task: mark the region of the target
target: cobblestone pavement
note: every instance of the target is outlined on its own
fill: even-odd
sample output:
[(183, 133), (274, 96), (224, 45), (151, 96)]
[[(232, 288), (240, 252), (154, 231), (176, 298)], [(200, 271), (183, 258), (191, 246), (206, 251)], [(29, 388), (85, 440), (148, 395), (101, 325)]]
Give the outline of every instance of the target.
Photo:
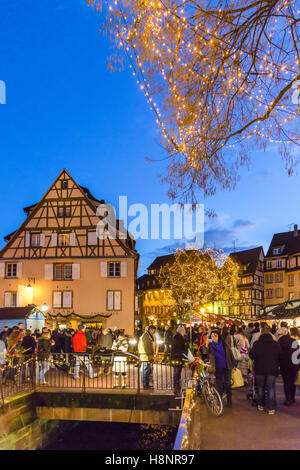
[(198, 401), (193, 431), (192, 441), (189, 449), (215, 450), (300, 450), (300, 393), (297, 389), (296, 404), (290, 407), (286, 407), (282, 404), (284, 400), (283, 390), (283, 386), (280, 380), (278, 380), (277, 387), (277, 411), (275, 415), (268, 415), (265, 413), (257, 411), (246, 398), (247, 389), (245, 388), (233, 391), (233, 409), (224, 407), (224, 415), (218, 418), (213, 417), (206, 408), (204, 404)]

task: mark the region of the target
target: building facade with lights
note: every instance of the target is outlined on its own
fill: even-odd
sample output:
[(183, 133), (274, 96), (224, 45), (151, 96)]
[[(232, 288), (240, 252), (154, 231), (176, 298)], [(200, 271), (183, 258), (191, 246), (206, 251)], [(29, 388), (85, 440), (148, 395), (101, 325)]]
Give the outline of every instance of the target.
[(229, 256), (233, 257), (240, 265), (239, 278), (239, 282), (237, 286), (237, 298), (228, 305), (221, 300), (214, 305), (214, 313), (215, 313), (221, 316), (228, 316), (231, 318), (246, 319), (253, 320), (259, 317), (259, 314), (264, 305), (264, 252), (262, 246), (255, 248), (231, 253)]
[(295, 225), (292, 231), (274, 234), (265, 259), (265, 306), (269, 306), (278, 304), (289, 301), (294, 301), (300, 299), (300, 233), (297, 225)]
[(76, 327), (81, 322), (91, 326), (116, 326), (131, 335), (134, 330), (135, 294), (135, 283), (139, 257), (135, 247), (135, 242), (124, 228), (121, 222), (117, 220), (117, 229), (114, 237), (107, 233), (106, 239), (99, 239), (96, 230), (100, 220), (97, 214), (98, 206), (106, 203), (95, 198), (87, 188), (78, 185), (66, 170), (63, 170), (39, 203), (25, 208), (26, 219), (19, 229), (5, 238), (7, 243), (0, 253), (0, 306), (9, 310), (29, 306), (37, 307), (46, 314), (50, 326), (63, 325)]
[(156, 258), (148, 268), (148, 273), (138, 278), (136, 283), (138, 303), (138, 314), (137, 319), (141, 321), (145, 326), (152, 324), (163, 326), (165, 324), (171, 325), (171, 323), (176, 323), (177, 319), (177, 311), (175, 302), (170, 299), (170, 293), (167, 289), (162, 288), (157, 276), (158, 276), (161, 267), (172, 260), (173, 255), (164, 255)]

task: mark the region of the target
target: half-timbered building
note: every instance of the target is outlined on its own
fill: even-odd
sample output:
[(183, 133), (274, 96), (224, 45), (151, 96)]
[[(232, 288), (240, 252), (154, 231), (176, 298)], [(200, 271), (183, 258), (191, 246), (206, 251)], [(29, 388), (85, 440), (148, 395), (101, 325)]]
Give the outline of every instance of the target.
[(26, 219), (19, 229), (5, 238), (7, 243), (0, 253), (0, 307), (15, 308), (34, 305), (46, 312), (49, 320), (53, 324), (67, 324), (75, 327), (81, 322), (88, 324), (102, 323), (106, 327), (116, 326), (131, 334), (134, 329), (135, 282), (138, 265), (138, 254), (135, 248), (135, 242), (123, 226), (121, 221), (117, 221), (117, 229), (113, 237), (108, 233), (106, 238), (100, 239), (96, 230), (100, 219), (97, 215), (97, 208), (105, 201), (96, 199), (87, 188), (78, 185), (68, 172), (64, 169), (41, 200), (37, 203), (25, 208)]

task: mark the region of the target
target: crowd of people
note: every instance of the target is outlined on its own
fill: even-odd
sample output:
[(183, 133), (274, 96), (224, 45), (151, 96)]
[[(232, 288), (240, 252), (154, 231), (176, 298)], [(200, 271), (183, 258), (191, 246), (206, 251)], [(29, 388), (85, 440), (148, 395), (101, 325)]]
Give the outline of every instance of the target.
[(295, 403), (296, 386), (298, 377), (300, 358), (300, 331), (295, 327), (289, 327), (285, 321), (279, 325), (274, 322), (271, 328), (266, 322), (245, 324), (237, 323), (228, 324), (224, 319), (212, 326), (195, 325), (192, 327), (181, 324), (173, 328), (169, 325), (159, 328), (151, 325), (143, 329), (142, 324), (138, 325), (134, 339), (129, 339), (124, 330), (110, 329), (88, 329), (82, 324), (76, 329), (67, 329), (61, 330), (57, 328), (51, 331), (45, 326), (41, 331), (25, 329), (22, 322), (12, 328), (5, 327), (0, 333), (0, 362), (3, 382), (14, 381), (18, 364), (21, 368), (23, 381), (31, 380), (33, 363), (25, 359), (36, 356), (36, 381), (40, 384), (46, 384), (46, 375), (50, 367), (50, 357), (59, 357), (63, 353), (67, 364), (73, 359), (72, 373), (75, 380), (79, 380), (80, 367), (84, 366), (91, 380), (97, 376), (87, 351), (96, 347), (101, 351), (116, 351), (120, 353), (114, 355), (110, 368), (106, 363), (106, 372), (113, 374), (115, 388), (126, 388), (127, 368), (127, 352), (131, 351), (138, 356), (141, 363), (141, 376), (143, 389), (148, 390), (153, 388), (153, 367), (156, 361), (167, 363), (173, 367), (173, 387), (175, 395), (180, 395), (182, 370), (186, 361), (188, 350), (192, 352), (194, 357), (208, 363), (215, 376), (216, 387), (222, 399), (227, 399), (227, 405), (232, 408), (232, 372), (238, 368), (246, 383), (250, 376), (254, 377), (254, 391), (258, 411), (265, 411), (269, 414), (274, 414), (276, 409), (276, 379), (280, 373), (283, 380), (285, 398), (284, 405), (291, 406)]
[[(32, 373), (33, 361), (28, 360), (35, 356), (36, 372), (36, 383), (43, 385), (47, 384), (46, 379), (46, 375), (50, 368), (51, 358), (59, 358), (63, 353), (68, 365), (70, 358), (74, 359), (74, 379), (79, 380), (80, 365), (85, 366), (91, 379), (96, 378), (88, 353), (88, 348), (99, 347), (99, 349), (118, 349), (124, 352), (128, 350), (128, 341), (126, 340), (124, 330), (98, 329), (87, 329), (85, 325), (79, 325), (77, 330), (71, 329), (65, 329), (61, 330), (57, 328), (52, 331), (46, 326), (41, 330), (37, 329), (33, 332), (29, 329), (24, 329), (23, 323), (20, 323), (9, 329), (6, 325), (0, 333), (0, 366), (2, 370), (2, 383), (11, 382), (15, 382), (15, 378), (18, 368), (21, 368), (22, 374), (22, 379), (24, 382), (32, 380)], [(117, 378), (120, 374), (116, 371), (117, 367), (114, 365), (113, 369)]]

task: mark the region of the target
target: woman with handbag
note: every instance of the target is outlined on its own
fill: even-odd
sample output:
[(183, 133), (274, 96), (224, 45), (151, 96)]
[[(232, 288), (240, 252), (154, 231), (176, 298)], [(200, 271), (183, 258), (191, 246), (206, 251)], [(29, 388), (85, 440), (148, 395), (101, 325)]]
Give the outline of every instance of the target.
[(223, 327), (222, 334), (217, 330), (213, 330), (211, 334), (211, 340), (207, 340), (207, 344), (210, 363), (215, 368), (216, 387), (221, 396), (223, 397), (225, 392), (227, 399), (227, 406), (232, 408), (232, 398), (231, 381), (232, 369), (234, 368), (235, 362), (231, 349), (231, 339), (227, 327)]
[(238, 331), (234, 336), (237, 348), (241, 354), (241, 358), (238, 362), (237, 368), (241, 371), (242, 374), (245, 378), (248, 374), (249, 366), (249, 355), (248, 353), (250, 345), (246, 335), (243, 329), (241, 328), (240, 327)]

